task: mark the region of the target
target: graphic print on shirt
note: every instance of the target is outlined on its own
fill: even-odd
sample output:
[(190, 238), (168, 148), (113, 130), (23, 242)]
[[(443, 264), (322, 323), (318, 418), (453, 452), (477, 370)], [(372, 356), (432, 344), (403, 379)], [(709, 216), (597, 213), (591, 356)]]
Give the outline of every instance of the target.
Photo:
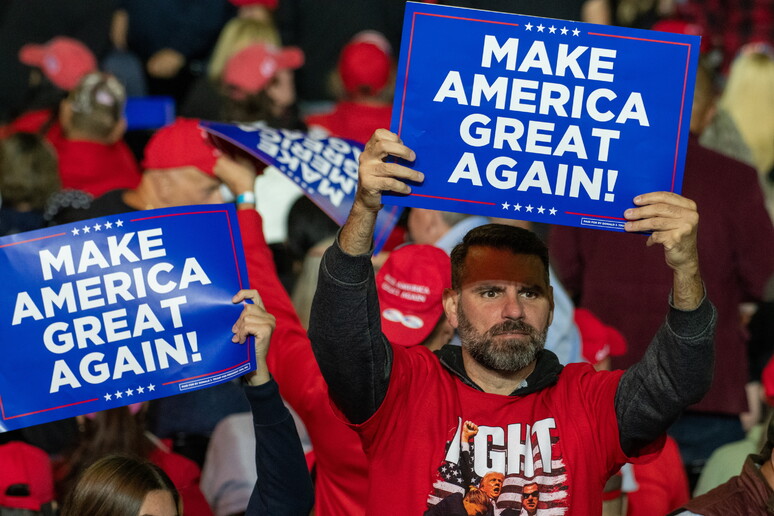
[(565, 515), (569, 509), (567, 473), (561, 454), (558, 435), (551, 435), (557, 424), (553, 418), (542, 419), (531, 424), (510, 424), (505, 427), (479, 425), (459, 418), (453, 437), (446, 444), (446, 453), (427, 501), (428, 507), (425, 516), (455, 515), (508, 516), (534, 515), (543, 516)]

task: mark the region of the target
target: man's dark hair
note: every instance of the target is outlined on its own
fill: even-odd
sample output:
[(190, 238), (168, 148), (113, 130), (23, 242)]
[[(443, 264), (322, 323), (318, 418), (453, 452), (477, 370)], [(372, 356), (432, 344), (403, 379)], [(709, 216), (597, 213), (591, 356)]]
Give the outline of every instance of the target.
[(459, 244), (455, 246), (451, 253), (452, 283), (452, 288), (457, 290), (461, 288), (465, 262), (469, 249), (474, 246), (488, 247), (510, 251), (515, 254), (535, 255), (540, 258), (544, 266), (545, 281), (549, 286), (549, 259), (547, 246), (536, 234), (528, 230), (513, 226), (498, 224), (486, 224), (470, 230)]

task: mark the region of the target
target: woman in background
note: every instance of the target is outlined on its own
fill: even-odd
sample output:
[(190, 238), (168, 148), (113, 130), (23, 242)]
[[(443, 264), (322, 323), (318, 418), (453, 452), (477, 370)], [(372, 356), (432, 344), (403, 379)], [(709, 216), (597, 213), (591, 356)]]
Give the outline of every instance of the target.
[(61, 512), (61, 516), (138, 516), (143, 515), (164, 516), (179, 516), (182, 512), (179, 495), (169, 477), (157, 466), (150, 462), (126, 456), (112, 455), (99, 460), (86, 469), (75, 486), (68, 495)]

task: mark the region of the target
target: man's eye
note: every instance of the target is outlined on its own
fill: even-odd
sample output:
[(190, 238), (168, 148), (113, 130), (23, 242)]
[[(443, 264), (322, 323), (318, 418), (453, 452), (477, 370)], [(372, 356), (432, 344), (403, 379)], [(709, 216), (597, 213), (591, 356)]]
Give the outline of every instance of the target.
[(522, 296), (528, 299), (534, 299), (538, 297), (538, 293), (536, 291), (532, 290), (525, 290), (521, 292)]
[(495, 290), (487, 290), (482, 292), (482, 296), (486, 298), (492, 298), (496, 297), (497, 293)]

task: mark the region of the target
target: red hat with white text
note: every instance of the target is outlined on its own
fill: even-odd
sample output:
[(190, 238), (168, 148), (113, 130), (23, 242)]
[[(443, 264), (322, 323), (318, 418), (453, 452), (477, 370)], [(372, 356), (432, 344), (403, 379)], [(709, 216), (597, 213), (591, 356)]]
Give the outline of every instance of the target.
[(409, 244), (398, 248), (392, 252), (376, 276), (377, 290), (381, 312), (382, 330), (391, 343), (404, 346), (420, 345), (431, 333), (443, 314), (442, 302), (444, 289), (451, 287), (451, 266), (449, 256), (442, 250), (430, 245)]

